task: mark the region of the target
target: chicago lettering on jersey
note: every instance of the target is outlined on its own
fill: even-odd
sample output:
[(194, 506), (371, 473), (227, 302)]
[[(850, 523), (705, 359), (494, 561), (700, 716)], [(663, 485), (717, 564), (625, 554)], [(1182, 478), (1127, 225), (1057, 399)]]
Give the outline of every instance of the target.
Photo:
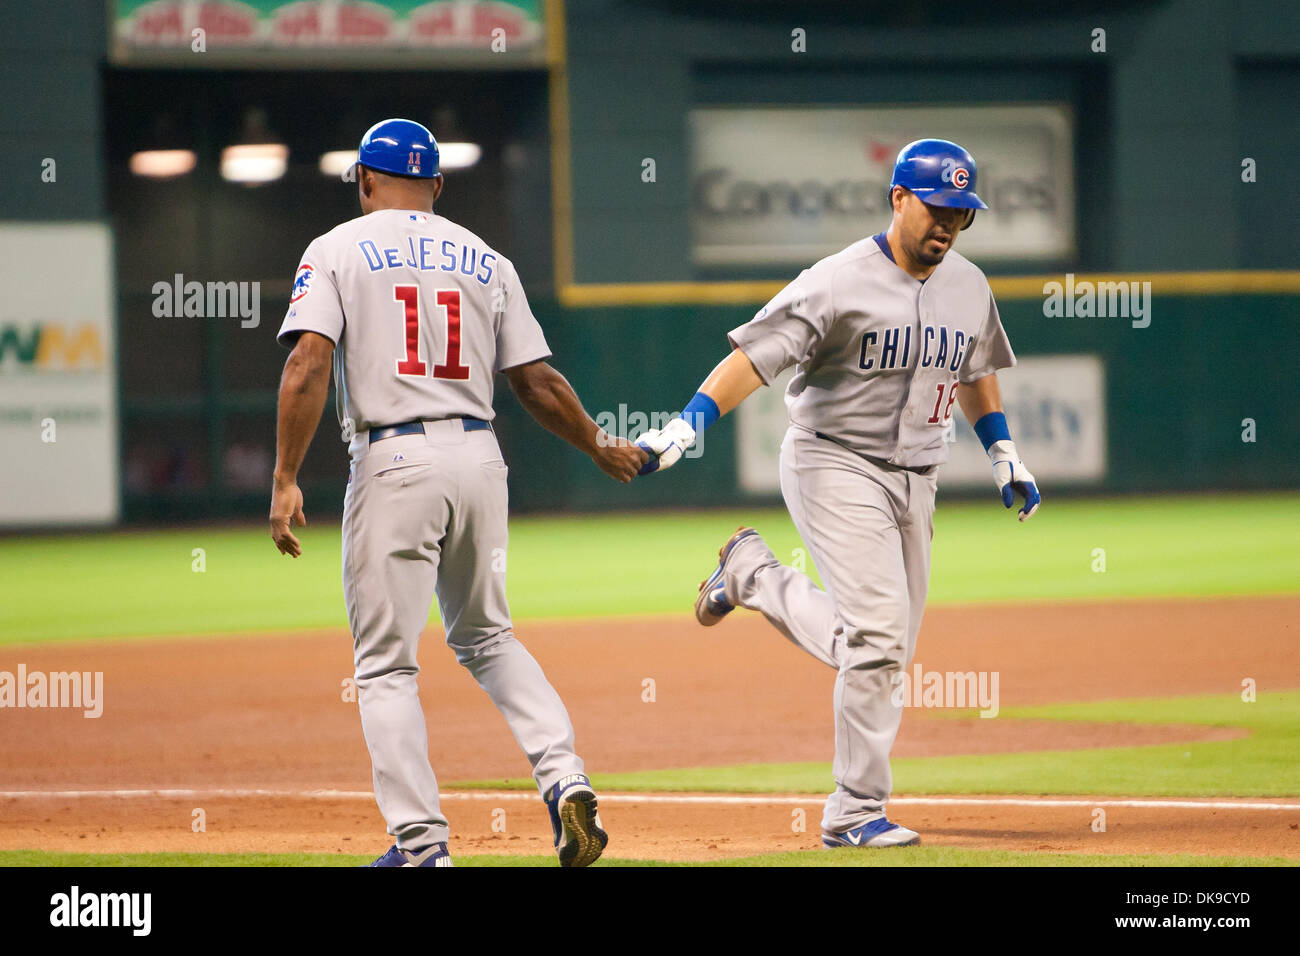
[(921, 367), (947, 368), (951, 372), (958, 371), (965, 354), (973, 345), (976, 337), (958, 329), (949, 334), (947, 326), (927, 326), (921, 332), (922, 346)]
[(909, 325), (869, 331), (862, 335), (859, 359), (859, 367), (864, 370), (873, 371), (883, 371), (907, 367), (911, 353), (912, 341), (912, 329)]
[[(908, 325), (879, 330), (871, 330), (862, 335), (858, 367), (867, 371), (883, 371), (908, 368), (912, 349), (912, 327)], [(921, 354), (919, 364), (921, 368), (946, 368), (950, 371), (957, 372), (966, 353), (972, 346), (976, 338), (959, 329), (950, 333), (947, 326), (925, 325), (920, 331)]]
[[(906, 368), (911, 356), (911, 325), (898, 325), (891, 329), (873, 329), (862, 334), (862, 349), (858, 356), (858, 367), (867, 372), (887, 372), (895, 368)], [(926, 325), (920, 332), (920, 368), (946, 368), (950, 372), (956, 372), (969, 350), (975, 345), (975, 336), (969, 336), (959, 328), (949, 336), (947, 325)]]
[(475, 279), (485, 286), (490, 282), (494, 272), (497, 255), (466, 245), (460, 245), (450, 239), (439, 240), (433, 237), (420, 237), (408, 236), (405, 249), (398, 247), (379, 248), (374, 240), (364, 239), (357, 243), (370, 271), (407, 268), (426, 271), (459, 272)]

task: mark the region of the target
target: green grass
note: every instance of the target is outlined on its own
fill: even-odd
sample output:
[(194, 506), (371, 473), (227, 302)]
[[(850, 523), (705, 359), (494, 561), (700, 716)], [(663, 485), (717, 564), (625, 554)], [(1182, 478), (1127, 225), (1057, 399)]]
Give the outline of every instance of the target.
[[(1007, 866), (1094, 867), (1178, 867), (1297, 866), (1297, 861), (1289, 858), (1180, 855), (1105, 855), (1003, 851), (921, 846), (901, 849), (854, 851), (804, 850), (695, 863), (601, 858), (596, 867), (984, 867)], [(353, 867), (370, 862), (370, 857), (318, 854), (214, 854), (180, 853), (85, 854), (20, 850), (0, 852), (0, 867)], [(499, 856), (481, 855), (456, 855), (457, 867), (558, 867), (555, 856)]]
[[(1053, 794), (1203, 797), (1300, 797), (1300, 692), (1261, 693), (1255, 703), (1245, 703), (1236, 695), (1094, 702), (1003, 710), (998, 720), (1024, 719), (1187, 724), (1248, 728), (1250, 735), (1238, 740), (1119, 748), (893, 759), (894, 791), (899, 794)], [(612, 791), (822, 793), (833, 787), (830, 763), (791, 763), (669, 769), (592, 775), (597, 788)], [(531, 780), (498, 780), (448, 784), (449, 789), (531, 787)]]
[[(988, 502), (942, 503), (938, 509), (930, 603), (1106, 599), (1118, 597), (1300, 593), (1300, 494), (1050, 501), (1028, 525), (1016, 522), (991, 496)], [(323, 519), (301, 531), (306, 553), (296, 561), (278, 555), (262, 526), (240, 528), (193, 527), (171, 531), (0, 538), (0, 643), (98, 638), (346, 627), (340, 581), (338, 526)], [(511, 605), (517, 620), (667, 613), (684, 615), (721, 542), (740, 522), (759, 526), (782, 561), (794, 563), (800, 542), (784, 510), (751, 509), (709, 512), (514, 519), (508, 581)], [(1106, 550), (1106, 573), (1092, 572), (1094, 548)], [(204, 549), (205, 572), (191, 570), (197, 548)]]

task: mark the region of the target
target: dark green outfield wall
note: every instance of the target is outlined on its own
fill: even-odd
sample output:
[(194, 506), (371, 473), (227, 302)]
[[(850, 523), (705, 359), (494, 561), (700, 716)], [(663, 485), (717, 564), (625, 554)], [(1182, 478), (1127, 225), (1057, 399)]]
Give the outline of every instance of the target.
[[(1137, 491), (1288, 487), (1300, 485), (1300, 404), (1294, 398), (1300, 352), (1300, 296), (1209, 296), (1165, 297), (1155, 296), (1150, 327), (1135, 330), (1127, 319), (1045, 319), (1040, 300), (1008, 301), (1000, 305), (1004, 324), (1019, 355), (1094, 352), (1106, 363), (1109, 474), (1100, 491)], [(753, 310), (743, 307), (615, 308), (562, 310), (552, 304), (536, 303), (559, 368), (567, 374), (592, 412), (617, 409), (620, 402), (644, 411), (679, 410), (726, 349), (725, 331), (748, 319)], [(606, 478), (583, 457), (535, 427), (505, 389), (498, 398), (498, 433), (511, 468), (512, 503), (517, 510), (554, 510), (661, 505), (720, 505), (750, 500), (736, 490), (733, 420), (725, 419), (708, 432), (707, 455), (625, 489)], [(1257, 442), (1242, 443), (1242, 419), (1256, 420)]]
[[(1300, 295), (1176, 296), (1156, 293), (1150, 327), (1135, 330), (1127, 319), (1055, 319), (1043, 317), (1041, 300), (1001, 301), (1001, 317), (1019, 356), (1094, 352), (1105, 364), (1108, 475), (1103, 482), (1071, 490), (1105, 493), (1283, 488), (1300, 488), (1300, 404), (1295, 397), (1300, 351)], [(567, 308), (543, 299), (533, 303), (554, 352), (553, 363), (569, 377), (593, 415), (606, 411), (676, 412), (727, 350), (725, 332), (751, 317), (754, 306)], [(497, 431), (510, 471), (514, 511), (571, 511), (736, 504), (777, 499), (750, 497), (737, 489), (733, 417), (725, 418), (707, 433), (706, 455), (626, 488), (610, 481), (585, 457), (538, 427), (516, 403), (503, 377), (497, 377)], [(340, 512), (347, 471), (346, 452), (338, 437), (331, 395), (301, 476), (309, 513), (323, 516)], [(128, 517), (137, 520), (191, 519), (202, 516), (265, 515), (266, 495), (213, 491), (128, 500)], [(274, 393), (268, 393), (246, 411), (257, 414), (266, 442), (274, 437)], [(1242, 443), (1242, 419), (1255, 419), (1257, 441)]]

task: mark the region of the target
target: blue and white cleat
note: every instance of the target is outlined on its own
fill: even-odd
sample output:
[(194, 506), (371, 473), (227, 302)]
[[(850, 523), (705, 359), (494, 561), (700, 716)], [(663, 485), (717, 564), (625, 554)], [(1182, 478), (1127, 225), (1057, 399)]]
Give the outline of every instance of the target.
[(544, 798), (549, 813), (554, 835), (554, 845), (562, 867), (577, 868), (589, 866), (599, 858), (608, 843), (608, 834), (603, 830), (598, 811), (597, 799), (588, 777), (583, 774), (572, 774), (563, 778), (546, 791)]
[(413, 853), (394, 845), (383, 855), (367, 866), (372, 867), (454, 867), (446, 842), (435, 844), (419, 853)]
[(823, 846), (832, 849), (844, 847), (856, 848), (869, 847), (894, 847), (920, 845), (920, 833), (889, 821), (882, 816), (861, 826), (842, 832), (834, 833), (822, 831)]
[(719, 551), (719, 561), (714, 571), (700, 586), (699, 593), (695, 602), (695, 614), (700, 625), (713, 626), (733, 610), (734, 606), (726, 599), (724, 583), (724, 573), (727, 559), (737, 543), (746, 537), (759, 535), (754, 528), (741, 526)]

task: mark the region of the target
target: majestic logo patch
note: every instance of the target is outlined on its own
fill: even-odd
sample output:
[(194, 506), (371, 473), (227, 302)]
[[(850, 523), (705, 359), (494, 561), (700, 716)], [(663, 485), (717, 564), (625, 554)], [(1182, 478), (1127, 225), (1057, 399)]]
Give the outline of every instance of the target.
[(290, 303), (295, 303), (304, 297), (310, 290), (311, 281), (314, 275), (314, 269), (309, 263), (303, 263), (300, 267), (295, 276), (292, 288)]

